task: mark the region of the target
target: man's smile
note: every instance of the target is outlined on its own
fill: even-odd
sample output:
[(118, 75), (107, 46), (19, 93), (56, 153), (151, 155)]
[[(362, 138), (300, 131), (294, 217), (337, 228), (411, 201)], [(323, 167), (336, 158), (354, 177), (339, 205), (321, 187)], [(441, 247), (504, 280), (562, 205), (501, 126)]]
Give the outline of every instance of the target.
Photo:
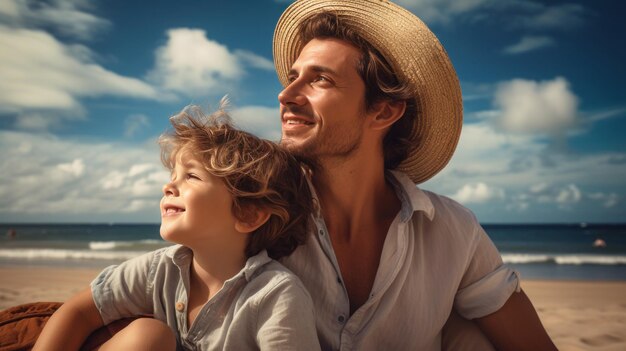
[(283, 130), (288, 130), (292, 131), (295, 130), (299, 130), (303, 128), (308, 128), (316, 123), (314, 122), (315, 121), (305, 117), (288, 114), (284, 114), (282, 118), (282, 124)]

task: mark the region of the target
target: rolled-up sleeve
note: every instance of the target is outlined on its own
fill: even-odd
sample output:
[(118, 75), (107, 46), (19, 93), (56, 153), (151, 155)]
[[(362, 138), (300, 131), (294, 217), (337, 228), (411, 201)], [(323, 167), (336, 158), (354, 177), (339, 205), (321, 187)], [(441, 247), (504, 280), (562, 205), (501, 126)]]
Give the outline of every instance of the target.
[(482, 317), (497, 311), (505, 304), (513, 292), (520, 291), (519, 275), (515, 270), (503, 264), (500, 254), (495, 246), (477, 222), (474, 233), (475, 246), (459, 289), (455, 297), (455, 308), (464, 318), (471, 319)]
[(98, 309), (105, 324), (121, 318), (152, 313), (152, 301), (150, 297), (149, 288), (148, 284), (151, 267), (154, 261), (154, 251), (129, 260), (119, 265), (111, 266), (104, 269), (91, 283), (91, 289), (95, 305)]

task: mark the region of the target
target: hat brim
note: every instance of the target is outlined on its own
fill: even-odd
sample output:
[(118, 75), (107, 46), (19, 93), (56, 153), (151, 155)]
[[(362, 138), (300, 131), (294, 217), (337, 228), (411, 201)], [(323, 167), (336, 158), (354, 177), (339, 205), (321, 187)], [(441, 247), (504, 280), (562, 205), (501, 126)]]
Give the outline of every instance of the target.
[(436, 37), (420, 19), (405, 9), (388, 1), (374, 0), (303, 0), (295, 2), (286, 9), (278, 21), (274, 34), (273, 46), (274, 62), (279, 80), (285, 87), (288, 83), (288, 73), (304, 45), (298, 33), (299, 26), (306, 19), (320, 12), (331, 12), (341, 16), (345, 23), (355, 29), (366, 40), (383, 55), (392, 66), (399, 79), (409, 83), (416, 95), (417, 113), (410, 139), (411, 143), (407, 158), (402, 162), (397, 169), (406, 173), (417, 184), (428, 180), (445, 167), (451, 158), (459, 140), (462, 124), (462, 98), (460, 85), (455, 71), (445, 50)]

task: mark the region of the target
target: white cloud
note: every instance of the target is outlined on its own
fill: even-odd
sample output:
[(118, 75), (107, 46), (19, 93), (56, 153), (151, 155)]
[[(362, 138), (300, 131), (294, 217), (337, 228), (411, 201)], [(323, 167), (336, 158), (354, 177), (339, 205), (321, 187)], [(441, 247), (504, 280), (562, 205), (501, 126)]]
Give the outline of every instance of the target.
[(130, 138), (134, 136), (143, 129), (150, 126), (150, 122), (147, 116), (140, 114), (132, 114), (126, 118), (125, 123), (125, 131), (124, 133), (125, 137)]
[(151, 163), (144, 163), (142, 164), (138, 164), (132, 165), (132, 166), (128, 172), (128, 177), (133, 177), (144, 174), (148, 172), (152, 171), (155, 169), (155, 165)]
[(16, 129), (21, 129), (39, 131), (45, 131), (60, 125), (62, 120), (66, 119), (80, 119), (79, 115), (68, 114), (64, 116), (57, 114), (51, 113), (29, 112), (18, 114), (15, 124)]
[(530, 186), (530, 189), (529, 189), (531, 193), (541, 193), (545, 191), (549, 186), (547, 183), (537, 183), (539, 184), (534, 184)]
[[(121, 142), (93, 142), (83, 139), (60, 138), (47, 133), (0, 130), (0, 199), (0, 221), (38, 221), (45, 217), (58, 221), (74, 221), (91, 222), (99, 219), (107, 221), (118, 220), (137, 222), (158, 222), (158, 206), (163, 184), (169, 179), (169, 173), (161, 163), (158, 145), (155, 140), (151, 139), (140, 145)], [(279, 109), (256, 106), (244, 106), (233, 111), (234, 119), (237, 124), (260, 136), (276, 140), (280, 137)]]
[(245, 63), (252, 67), (265, 70), (272, 71), (275, 69), (273, 61), (249, 51), (243, 50), (235, 50), (234, 54), (241, 60), (241, 62)]
[(602, 202), (602, 205), (606, 208), (612, 208), (619, 204), (619, 203), (621, 199), (619, 195), (615, 193), (606, 193), (599, 192), (595, 193), (590, 193), (589, 196), (591, 199)]
[(154, 140), (150, 140), (144, 145), (136, 145), (120, 143), (96, 143), (58, 138), (48, 134), (33, 134), (21, 132), (0, 131), (0, 147), (3, 151), (0, 155), (0, 199), (0, 218), (5, 221), (26, 218), (36, 220), (44, 216), (52, 216), (58, 220), (76, 219), (80, 217), (84, 221), (91, 221), (95, 218), (126, 218), (133, 221), (158, 221), (158, 206), (162, 187), (168, 178), (168, 173), (160, 163), (158, 147)]
[(221, 94), (228, 91), (230, 86), (242, 76), (244, 71), (235, 54), (229, 51), (227, 47), (213, 40), (208, 39), (204, 30), (184, 28), (170, 29), (167, 33), (167, 43), (156, 50), (156, 63), (154, 68), (148, 75), (148, 79), (167, 89), (191, 96), (200, 96)]
[[(582, 218), (614, 218), (623, 206), (622, 198), (626, 192), (622, 175), (626, 173), (626, 153), (611, 152), (592, 154), (556, 153), (544, 138), (526, 134), (511, 133), (495, 127), (487, 121), (464, 125), (458, 148), (452, 160), (440, 174), (420, 186), (444, 194), (448, 194), (482, 213), (481, 220), (500, 221), (509, 212), (508, 220), (519, 221), (555, 220), (578, 220)], [(574, 215), (582, 212), (584, 217), (565, 217)], [(525, 217), (516, 216), (523, 211)]]
[[(60, 120), (76, 118), (84, 113), (79, 98), (107, 95), (140, 98), (158, 99), (169, 98), (157, 92), (154, 88), (138, 79), (121, 76), (105, 69), (86, 58), (90, 50), (83, 46), (67, 46), (43, 31), (24, 29), (15, 29), (0, 25), (0, 63), (0, 92), (0, 109), (6, 114), (17, 115), (18, 119), (17, 127), (33, 129), (43, 129), (50, 125), (58, 124)], [(46, 111), (45, 116), (51, 121), (44, 121), (42, 111)], [(73, 56), (78, 52), (82, 52), (81, 57)]]
[(551, 46), (555, 44), (554, 40), (552, 38), (545, 36), (525, 36), (517, 43), (512, 45), (505, 48), (503, 52), (507, 54), (519, 54), (524, 53), (542, 48)]
[(280, 116), (279, 109), (260, 106), (246, 106), (239, 108), (233, 109), (230, 114), (232, 117), (235, 124), (240, 128), (261, 137), (275, 141), (279, 140), (281, 136)]
[(75, 177), (79, 177), (83, 175), (85, 169), (85, 165), (82, 159), (75, 159), (70, 163), (64, 163), (57, 165), (58, 169), (71, 174)]
[(490, 3), (490, 0), (399, 0), (395, 2), (401, 6), (411, 9), (419, 17), (425, 21), (431, 23), (449, 23), (455, 16), (471, 12), (479, 9)]
[(18, 5), (17, 0), (7, 0), (0, 2), (0, 16), (2, 16), (6, 18), (18, 18), (20, 15), (20, 9)]
[(430, 24), (448, 24), (464, 16), (472, 21), (495, 20), (504, 20), (510, 26), (536, 30), (555, 29), (565, 29), (579, 26), (584, 23), (585, 8), (578, 4), (545, 5), (539, 2), (531, 1), (507, 0), (399, 0), (395, 2), (410, 10), (426, 22)]
[(555, 201), (562, 206), (568, 206), (580, 202), (581, 198), (582, 198), (582, 194), (580, 190), (577, 186), (573, 184), (568, 184), (565, 188), (561, 189), (556, 197)]
[(0, 4), (0, 19), (7, 25), (15, 27), (42, 28), (41, 27), (52, 28), (60, 33), (64, 35), (83, 40), (90, 39), (97, 33), (111, 26), (109, 21), (92, 14), (87, 11), (91, 9), (91, 2), (83, 0), (57, 0), (42, 2), (44, 1), (26, 0), (3, 0)]
[(480, 182), (475, 184), (466, 184), (461, 188), (453, 195), (451, 197), (463, 204), (474, 203), (484, 203), (491, 200), (498, 199), (503, 199), (505, 195), (504, 191), (501, 189), (491, 187), (484, 183)]
[[(454, 173), (460, 176), (465, 175), (472, 175), (499, 174), (508, 173), (511, 167), (510, 163), (529, 155), (536, 155), (543, 150), (544, 146), (535, 142), (532, 136), (506, 133), (495, 129), (487, 122), (464, 125), (456, 151), (450, 165), (443, 170), (443, 174)], [(446, 193), (450, 193), (452, 189), (447, 189)]]
[(626, 115), (626, 107), (618, 107), (620, 108), (609, 109), (609, 110), (597, 112), (588, 116), (587, 121), (592, 122), (600, 121), (603, 120), (611, 118), (618, 117)]
[(155, 51), (155, 66), (147, 75), (148, 80), (168, 90), (191, 97), (201, 97), (222, 95), (233, 90), (236, 85), (246, 73), (246, 68), (250, 67), (265, 70), (274, 70), (273, 61), (249, 51), (243, 50), (236, 50), (232, 51), (225, 45), (208, 38), (204, 30), (188, 28), (175, 28), (167, 31), (167, 42)]
[(525, 27), (536, 29), (556, 29), (576, 27), (582, 25), (584, 21), (583, 17), (585, 13), (585, 10), (583, 6), (579, 4), (558, 4), (560, 5), (547, 6), (543, 7), (542, 10), (520, 19), (521, 24)]
[(500, 84), (495, 94), (494, 105), (501, 110), (501, 115), (494, 122), (506, 131), (535, 134), (539, 133), (554, 134), (561, 134), (578, 123), (578, 99), (569, 87), (569, 83), (564, 78), (558, 77), (553, 80), (538, 82), (529, 80), (517, 79)]
[(573, 183), (557, 186), (552, 186), (545, 183), (540, 183), (530, 187), (530, 193), (518, 192), (513, 199), (515, 203), (528, 203), (532, 202), (542, 204), (554, 204), (563, 209), (570, 209), (574, 206), (579, 204), (584, 205), (586, 204), (596, 209), (595, 203), (598, 203), (605, 208), (612, 208), (616, 206), (620, 203), (621, 197), (615, 192), (606, 193), (602, 192), (587, 192), (577, 185)]
[(102, 181), (102, 188), (106, 190), (111, 190), (120, 188), (123, 184), (126, 178), (126, 174), (116, 170), (114, 170), (105, 175)]

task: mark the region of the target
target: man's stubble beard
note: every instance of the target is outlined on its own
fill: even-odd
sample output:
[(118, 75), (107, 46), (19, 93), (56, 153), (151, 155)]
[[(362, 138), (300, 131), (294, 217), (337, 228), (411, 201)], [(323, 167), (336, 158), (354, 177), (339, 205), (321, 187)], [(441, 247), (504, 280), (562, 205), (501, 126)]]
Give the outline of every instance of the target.
[(351, 128), (342, 128), (348, 130), (333, 129), (323, 134), (319, 134), (299, 144), (294, 143), (289, 137), (285, 138), (283, 135), (280, 141), (281, 146), (288, 150), (291, 154), (309, 166), (313, 171), (320, 170), (326, 165), (331, 165), (337, 163), (342, 163), (347, 160), (359, 150), (363, 136), (362, 123)]

